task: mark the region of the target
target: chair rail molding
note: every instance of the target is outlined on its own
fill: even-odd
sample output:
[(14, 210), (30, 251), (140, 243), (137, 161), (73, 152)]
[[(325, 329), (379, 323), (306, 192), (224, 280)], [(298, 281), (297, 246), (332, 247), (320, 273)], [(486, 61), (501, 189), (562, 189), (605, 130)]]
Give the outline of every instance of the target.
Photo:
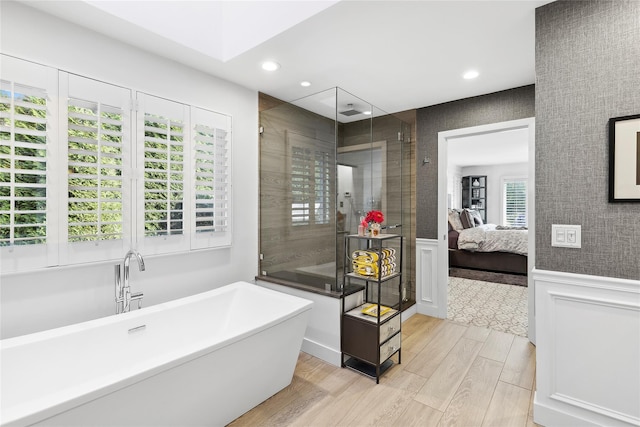
[(441, 254), (439, 258), (439, 243), (437, 239), (432, 239), (416, 238), (416, 292), (417, 312), (426, 315), (434, 317), (443, 318), (447, 318), (447, 297), (446, 293), (439, 292), (438, 279), (438, 268), (442, 263)]
[(534, 400), (534, 422), (544, 425), (579, 425), (640, 426), (640, 297), (640, 281), (539, 270), (534, 269), (537, 343), (536, 356), (536, 392)]

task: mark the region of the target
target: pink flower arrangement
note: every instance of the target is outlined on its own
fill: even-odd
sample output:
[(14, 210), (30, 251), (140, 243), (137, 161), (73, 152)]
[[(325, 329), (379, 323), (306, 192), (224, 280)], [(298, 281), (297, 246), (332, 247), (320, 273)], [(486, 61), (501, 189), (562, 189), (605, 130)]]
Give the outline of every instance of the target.
[(381, 224), (384, 220), (384, 216), (382, 212), (376, 210), (372, 210), (368, 212), (363, 221), (363, 223), (376, 223)]

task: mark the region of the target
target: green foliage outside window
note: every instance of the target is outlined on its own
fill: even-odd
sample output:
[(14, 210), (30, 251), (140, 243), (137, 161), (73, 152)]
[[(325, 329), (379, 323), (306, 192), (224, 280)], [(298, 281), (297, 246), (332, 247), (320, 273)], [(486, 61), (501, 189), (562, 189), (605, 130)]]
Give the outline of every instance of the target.
[(69, 242), (108, 240), (121, 239), (123, 231), (122, 178), (122, 136), (123, 118), (122, 113), (111, 107), (75, 100), (71, 100), (68, 109), (68, 159), (69, 163), (68, 192), (68, 235)]
[[(0, 124), (4, 129), (0, 131), (0, 169), (0, 223), (0, 246), (34, 244), (46, 243), (46, 175), (47, 165), (46, 160), (47, 102), (46, 95), (25, 94), (3, 88), (0, 92)], [(8, 87), (8, 83), (3, 82), (3, 87)], [(32, 88), (29, 92), (35, 92)]]
[(145, 219), (144, 224), (146, 236), (159, 236), (183, 234), (184, 164), (183, 129), (182, 123), (176, 123), (162, 117), (148, 115), (145, 119), (145, 151), (144, 174)]
[[(67, 241), (80, 242), (123, 239), (124, 229), (123, 137), (125, 116), (119, 108), (77, 99), (70, 99), (67, 108), (67, 141), (63, 141), (67, 149)], [(22, 95), (3, 80), (0, 92), (0, 222), (0, 246), (47, 243), (47, 197), (51, 197), (47, 189), (47, 157), (58, 148), (47, 146), (47, 99), (44, 91), (27, 87)], [(185, 152), (183, 123), (147, 113), (144, 123), (144, 230), (146, 236), (180, 235), (184, 233)], [(199, 149), (203, 151), (196, 164), (195, 203), (195, 232), (215, 231), (216, 225), (214, 214), (215, 196), (214, 129), (201, 126), (197, 130)], [(221, 220), (219, 226), (224, 229), (227, 220)]]

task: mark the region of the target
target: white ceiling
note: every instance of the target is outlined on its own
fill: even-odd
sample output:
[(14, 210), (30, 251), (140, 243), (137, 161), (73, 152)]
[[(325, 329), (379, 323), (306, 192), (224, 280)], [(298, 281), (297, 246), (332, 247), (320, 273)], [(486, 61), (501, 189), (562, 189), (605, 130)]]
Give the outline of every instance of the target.
[(447, 158), (449, 167), (455, 166), (459, 167), (493, 165), (517, 163), (527, 163), (529, 150), (528, 145), (528, 128), (522, 128), (513, 130), (501, 131), (477, 135), (456, 138), (448, 140), (447, 151)]
[[(534, 83), (534, 9), (550, 0), (476, 1), (368, 1), (364, 0), (322, 1), (303, 0), (291, 1), (152, 1), (49, 1), (23, 0), (27, 4), (112, 37), (249, 88), (289, 101), (337, 86), (387, 112), (393, 113), (521, 86)], [(264, 59), (273, 59), (281, 64), (279, 71), (268, 73), (259, 68)], [(462, 80), (462, 74), (470, 68), (478, 69), (480, 76), (472, 81)], [(313, 85), (305, 88), (298, 84), (305, 79)]]

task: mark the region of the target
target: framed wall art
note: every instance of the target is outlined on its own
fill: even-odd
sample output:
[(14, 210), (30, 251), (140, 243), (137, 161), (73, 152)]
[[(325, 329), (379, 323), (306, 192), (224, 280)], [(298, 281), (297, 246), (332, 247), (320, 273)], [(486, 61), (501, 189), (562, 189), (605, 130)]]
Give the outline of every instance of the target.
[(614, 118), (609, 119), (609, 202), (640, 202), (640, 114)]

